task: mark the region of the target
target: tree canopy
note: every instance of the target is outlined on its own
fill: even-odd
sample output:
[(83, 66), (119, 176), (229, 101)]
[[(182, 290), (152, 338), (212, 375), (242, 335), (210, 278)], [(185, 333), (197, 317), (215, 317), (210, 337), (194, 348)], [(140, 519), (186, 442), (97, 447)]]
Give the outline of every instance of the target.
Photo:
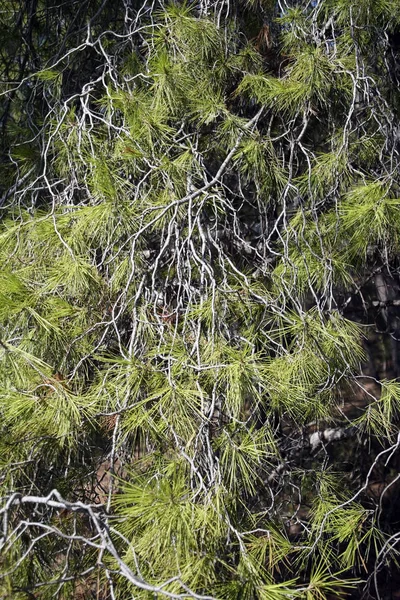
[(390, 599), (400, 586), (399, 557), (400, 522), (395, 509), (399, 498), (400, 348), (400, 187), (399, 154), (400, 0), (207, 0), (180, 2), (121, 0), (2, 0), (0, 15), (0, 60), (1, 178), (0, 189), (0, 485), (1, 489), (0, 596), (6, 599), (129, 599), (266, 600), (356, 598)]

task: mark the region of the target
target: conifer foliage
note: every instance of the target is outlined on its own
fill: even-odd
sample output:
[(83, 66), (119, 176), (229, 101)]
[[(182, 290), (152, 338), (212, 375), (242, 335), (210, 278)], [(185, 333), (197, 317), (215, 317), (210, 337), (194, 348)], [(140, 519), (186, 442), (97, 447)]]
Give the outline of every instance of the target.
[(389, 598), (399, 586), (400, 523), (396, 513), (399, 485), (400, 408), (399, 305), (400, 198), (399, 155), (400, 0), (207, 0), (169, 3), (115, 0), (56, 3), (52, 0), (3, 0), (0, 18), (2, 163), (0, 239), (0, 598), (116, 600), (158, 598), (213, 600), (328, 600), (332, 598)]

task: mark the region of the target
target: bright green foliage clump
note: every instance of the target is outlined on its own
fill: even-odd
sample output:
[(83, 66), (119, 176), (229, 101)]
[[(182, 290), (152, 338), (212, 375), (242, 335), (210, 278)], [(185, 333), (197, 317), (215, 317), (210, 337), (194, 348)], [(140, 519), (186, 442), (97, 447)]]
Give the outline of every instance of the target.
[[(6, 90), (5, 144), (9, 143), (0, 229), (0, 480), (4, 507), (0, 591), (3, 598), (199, 598), (235, 600), (325, 599), (360, 593), (376, 598), (389, 576), (397, 574), (399, 529), (391, 507), (396, 497), (400, 385), (398, 381), (396, 303), (400, 222), (398, 144), (399, 2), (392, 0), (213, 3), (126, 6), (117, 0), (114, 11), (95, 1), (77, 35), (68, 7), (61, 22), (63, 46), (58, 55), (41, 30), (44, 17), (54, 18), (52, 3), (40, 1), (31, 33), (44, 62), (18, 74), (7, 62), (8, 79), (23, 82)], [(18, 93), (25, 93), (32, 118), (25, 118)], [(368, 350), (368, 339), (381, 344), (380, 356)]]

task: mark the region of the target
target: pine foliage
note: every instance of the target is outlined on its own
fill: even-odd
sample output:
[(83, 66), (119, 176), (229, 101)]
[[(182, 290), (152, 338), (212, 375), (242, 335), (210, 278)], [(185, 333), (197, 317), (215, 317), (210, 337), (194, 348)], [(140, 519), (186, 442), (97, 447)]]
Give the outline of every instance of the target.
[[(3, 533), (0, 543), (0, 597), (121, 599), (158, 597), (233, 600), (325, 600), (346, 597), (381, 598), (389, 577), (398, 578), (398, 520), (392, 515), (398, 489), (400, 390), (396, 371), (398, 264), (400, 217), (398, 142), (399, 0), (166, 3), (83, 2), (81, 14), (42, 0), (30, 16), (13, 5), (2, 18), (4, 136), (4, 192), (0, 206), (0, 475)], [(371, 364), (390, 360), (393, 368), (382, 375)], [(59, 10), (59, 33), (45, 33)], [(368, 350), (373, 343), (383, 346), (379, 359)], [(32, 41), (16, 41), (19, 27)], [(20, 70), (9, 57), (17, 47)]]

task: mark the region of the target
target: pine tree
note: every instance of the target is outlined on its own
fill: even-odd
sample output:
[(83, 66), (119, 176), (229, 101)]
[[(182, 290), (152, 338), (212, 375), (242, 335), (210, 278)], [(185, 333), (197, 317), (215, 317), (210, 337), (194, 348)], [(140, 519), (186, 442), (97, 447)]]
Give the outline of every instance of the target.
[(399, 0), (280, 0), (153, 3), (87, 1), (82, 4), (39, 1), (7, 2), (1, 17), (3, 195), (0, 201), (0, 473), (2, 522), (0, 584), (1, 598), (81, 598), (116, 599), (161, 597), (230, 600), (382, 598), (397, 589), (399, 524), (397, 518), (400, 399), (398, 250), (400, 246), (399, 146)]

